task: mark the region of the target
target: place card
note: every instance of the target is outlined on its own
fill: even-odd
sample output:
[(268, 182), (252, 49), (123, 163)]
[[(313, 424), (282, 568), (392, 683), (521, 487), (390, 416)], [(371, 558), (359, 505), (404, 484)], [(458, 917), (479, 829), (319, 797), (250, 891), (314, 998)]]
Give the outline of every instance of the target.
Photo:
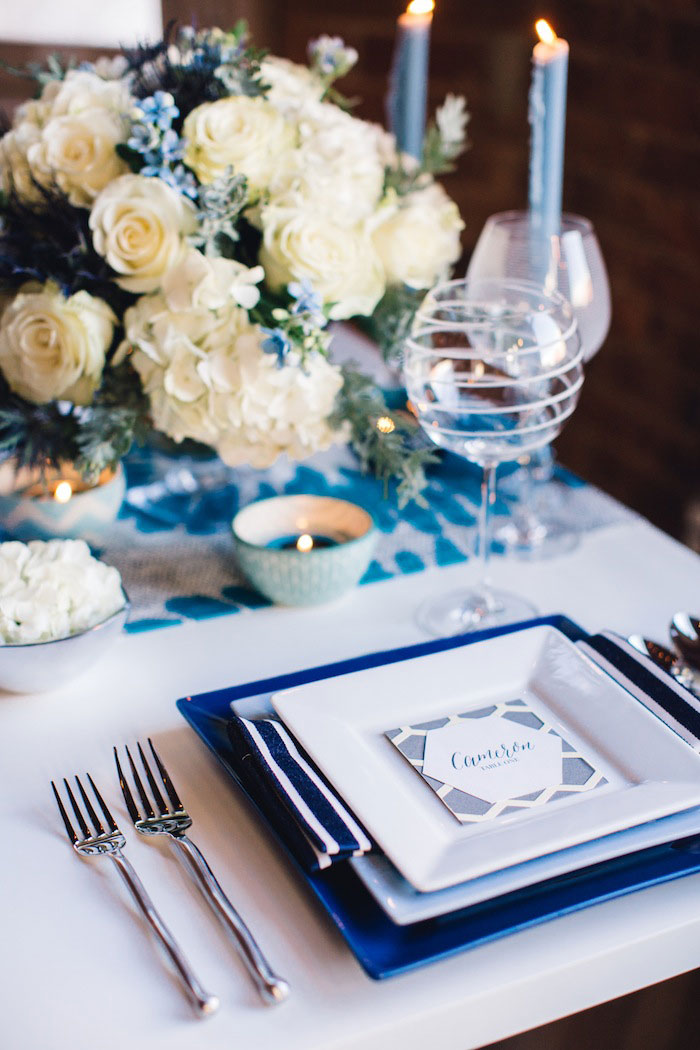
[(422, 777), (460, 823), (477, 823), (555, 802), (605, 785), (607, 780), (589, 756), (583, 754), (520, 698), (427, 722), (388, 730), (385, 735)]

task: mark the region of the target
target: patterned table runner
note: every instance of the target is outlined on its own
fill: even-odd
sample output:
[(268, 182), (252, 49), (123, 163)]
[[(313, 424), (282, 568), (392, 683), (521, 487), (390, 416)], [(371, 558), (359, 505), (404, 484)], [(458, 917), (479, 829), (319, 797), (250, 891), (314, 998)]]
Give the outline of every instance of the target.
[[(386, 492), (381, 482), (360, 473), (355, 458), (347, 449), (333, 449), (301, 464), (281, 461), (268, 471), (224, 468), (218, 460), (201, 463), (188, 458), (173, 459), (149, 450), (136, 450), (126, 461), (128, 483), (135, 500), (145, 485), (161, 482), (141, 510), (127, 499), (118, 520), (100, 550), (101, 556), (119, 569), (133, 605), (128, 631), (160, 628), (191, 620), (243, 612), (269, 604), (246, 584), (235, 563), (229, 523), (238, 509), (253, 500), (283, 493), (332, 495), (363, 505), (373, 516), (380, 533), (376, 554), (365, 575), (362, 584), (468, 560), (473, 549), (480, 483), (472, 468), (449, 454), (430, 473), (424, 509), (413, 504), (399, 511), (393, 485)], [(550, 487), (558, 498), (558, 514), (575, 528), (586, 531), (630, 519), (632, 512), (560, 468)], [(184, 482), (198, 485), (196, 492), (178, 492)], [(508, 510), (502, 501), (495, 507), (497, 513)]]

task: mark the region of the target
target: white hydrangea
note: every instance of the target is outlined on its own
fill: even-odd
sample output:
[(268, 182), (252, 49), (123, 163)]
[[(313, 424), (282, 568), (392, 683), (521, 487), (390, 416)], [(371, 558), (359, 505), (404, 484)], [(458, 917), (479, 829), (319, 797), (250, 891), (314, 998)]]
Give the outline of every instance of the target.
[(378, 147), (380, 143), (375, 126), (353, 117), (330, 103), (313, 102), (308, 104), (299, 112), (297, 120), (297, 147), (281, 155), (268, 187), (270, 200), (273, 205), (310, 206), (316, 214), (328, 215), (338, 226), (351, 227), (371, 216), (377, 209), (382, 193), (384, 177), (384, 162)]
[(86, 543), (81, 540), (52, 540), (47, 542), (34, 540), (28, 544), (13, 541), (0, 544), (0, 645), (25, 644), (50, 641), (76, 634), (104, 621), (124, 606), (124, 596), (118, 571), (93, 558)]
[(319, 78), (307, 67), (273, 55), (267, 55), (261, 63), (262, 80), (270, 87), (266, 99), (286, 117), (293, 119), (306, 105), (320, 102), (326, 87)]
[(224, 259), (210, 260), (200, 255), (201, 263), (194, 272), (191, 258), (172, 270), (160, 294), (142, 297), (125, 315), (126, 338), (119, 355), (129, 353), (149, 399), (154, 426), (179, 442), (188, 437), (213, 446), (227, 465), (249, 464), (260, 469), (268, 466), (284, 451), (293, 458), (303, 458), (344, 437), (327, 422), (343, 381), (340, 371), (321, 356), (310, 356), (301, 368), (291, 354), (285, 367), (278, 367), (277, 357), (262, 350), (263, 334), (239, 304), (242, 288), (250, 288), (260, 276), (253, 271), (246, 280), (240, 264)]

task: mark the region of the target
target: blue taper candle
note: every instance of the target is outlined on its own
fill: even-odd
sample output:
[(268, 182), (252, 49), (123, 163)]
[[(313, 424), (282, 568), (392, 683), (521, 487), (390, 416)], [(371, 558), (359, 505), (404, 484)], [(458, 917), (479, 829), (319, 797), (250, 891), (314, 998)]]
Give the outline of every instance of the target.
[(534, 242), (539, 244), (541, 250), (548, 249), (552, 236), (559, 236), (561, 224), (566, 108), (566, 98), (569, 46), (565, 40), (558, 38), (544, 19), (535, 24), (540, 39), (533, 49), (533, 69), (529, 103), (529, 118), (531, 129), (529, 204), (531, 227)]
[(433, 0), (411, 0), (406, 11), (398, 19), (396, 44), (390, 77), (387, 105), (389, 126), (396, 137), (399, 149), (421, 160), (426, 119), (430, 35), (432, 20)]

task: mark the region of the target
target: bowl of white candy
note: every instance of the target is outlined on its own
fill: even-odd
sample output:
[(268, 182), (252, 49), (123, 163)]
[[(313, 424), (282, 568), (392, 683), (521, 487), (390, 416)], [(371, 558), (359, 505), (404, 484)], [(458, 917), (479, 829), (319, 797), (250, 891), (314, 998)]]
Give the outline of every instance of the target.
[(121, 631), (128, 615), (129, 603), (118, 571), (93, 557), (87, 544), (81, 540), (36, 541), (27, 544), (16, 541), (0, 543), (0, 689), (15, 692), (34, 692), (55, 688), (76, 676), (96, 661)]

